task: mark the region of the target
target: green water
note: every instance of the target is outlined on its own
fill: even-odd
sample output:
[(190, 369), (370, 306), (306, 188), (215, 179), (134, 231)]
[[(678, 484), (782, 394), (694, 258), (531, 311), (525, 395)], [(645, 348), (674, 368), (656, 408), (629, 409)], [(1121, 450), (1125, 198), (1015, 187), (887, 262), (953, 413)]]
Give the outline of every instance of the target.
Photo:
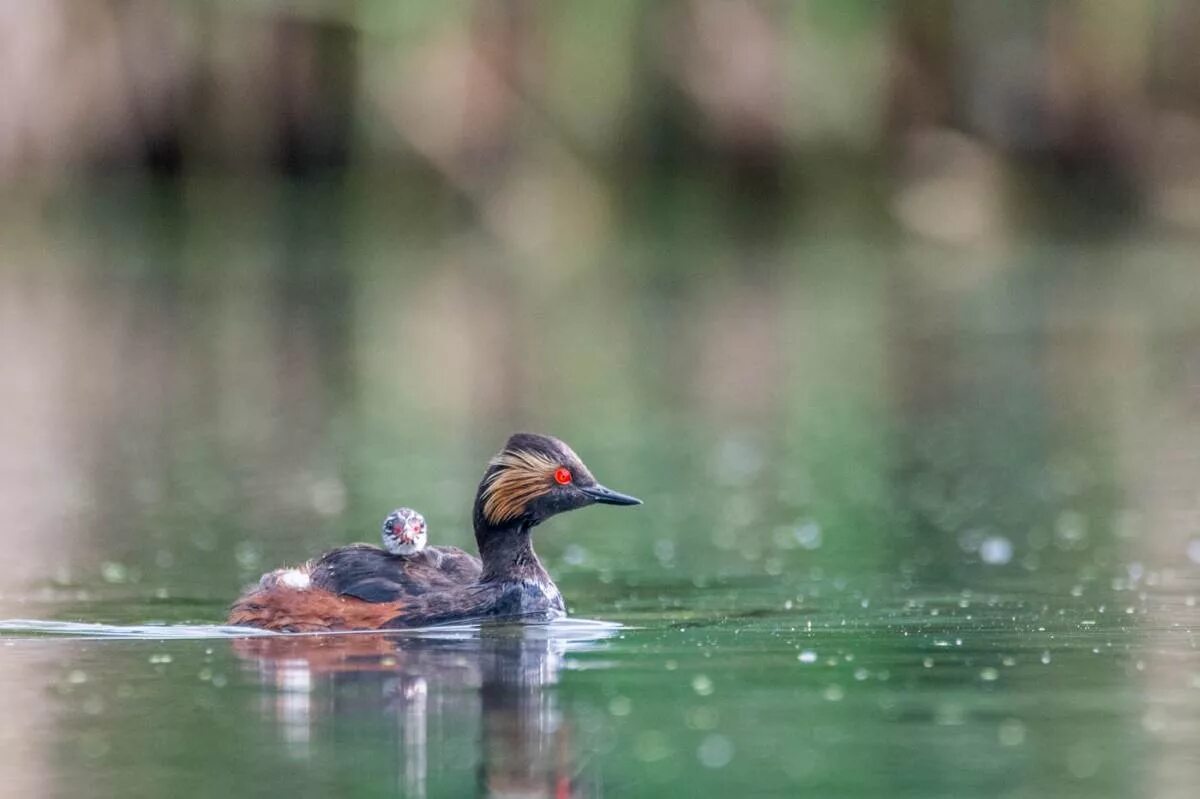
[[(614, 630), (494, 629), (445, 633), (437, 637), (355, 635), (299, 639), (107, 640), (28, 638), (5, 641), (5, 668), (28, 675), (6, 691), (10, 702), (39, 709), (40, 722), (4, 744), (7, 750), (50, 739), (55, 745), (40, 764), (54, 775), (53, 792), (60, 795), (360, 795), (369, 796), (738, 794), (868, 796), (1186, 796), (1194, 784), (1196, 719), (1200, 716), (1200, 657), (1189, 624), (1195, 618), (1194, 596), (1137, 586), (1089, 586), (1078, 597), (1048, 591), (1041, 580), (1014, 581), (1003, 591), (937, 593), (856, 577), (698, 590), (677, 584), (645, 585), (607, 617), (628, 625)], [(678, 601), (686, 606), (736, 605), (736, 613), (663, 611)], [(129, 613), (162, 614), (162, 608), (132, 605)], [(190, 612), (216, 617), (216, 606)]]
[[(1191, 797), (1200, 781), (1200, 458), (1200, 286), (1191, 242), (1148, 231), (1090, 244), (1031, 236), (959, 252), (837, 225), (800, 227), (791, 239), (745, 249), (699, 231), (634, 233), (621, 246), (584, 242), (575, 250), (513, 252), (473, 230), (393, 220), (360, 197), (332, 209), (254, 187), (197, 186), (165, 203), (137, 191), (4, 227), (5, 399), (1, 500), (7, 565), (0, 598), (2, 628), (0, 669), (7, 711), (0, 720), (0, 776), (13, 796), (490, 796)], [(573, 445), (603, 483), (646, 500), (639, 509), (589, 508), (539, 527), (535, 542), (576, 618), (611, 624), (450, 631), (431, 636), (238, 639), (216, 629), (230, 600), (262, 571), (353, 540), (372, 540), (390, 508), (407, 503), (426, 513), (433, 541), (470, 547), (470, 497), (486, 459), (516, 429), (555, 433)]]

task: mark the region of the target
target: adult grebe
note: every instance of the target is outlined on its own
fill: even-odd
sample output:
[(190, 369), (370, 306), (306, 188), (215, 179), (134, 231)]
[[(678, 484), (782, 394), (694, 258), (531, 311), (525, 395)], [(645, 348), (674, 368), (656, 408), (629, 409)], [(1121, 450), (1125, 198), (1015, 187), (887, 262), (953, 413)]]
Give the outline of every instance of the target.
[(241, 596), (230, 610), (229, 623), (282, 631), (322, 631), (399, 628), (492, 618), (506, 618), (540, 621), (563, 617), (565, 610), (561, 595), (533, 551), (531, 529), (556, 514), (593, 504), (636, 505), (640, 500), (602, 487), (566, 443), (549, 436), (524, 433), (511, 436), (500, 453), (490, 460), (476, 493), (473, 516), (479, 559), (454, 548), (436, 547), (399, 558), (377, 548), (359, 545), (335, 550), (306, 565), (304, 580), (267, 579), (288, 570), (271, 573)]

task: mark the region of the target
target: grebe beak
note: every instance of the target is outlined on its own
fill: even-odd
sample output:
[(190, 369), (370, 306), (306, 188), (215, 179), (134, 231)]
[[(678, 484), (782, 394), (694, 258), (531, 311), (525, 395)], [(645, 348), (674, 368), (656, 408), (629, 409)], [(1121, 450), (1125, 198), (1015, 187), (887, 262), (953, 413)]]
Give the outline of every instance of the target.
[(632, 496), (613, 491), (599, 484), (579, 488), (582, 492), (591, 498), (597, 503), (621, 506), (629, 506), (642, 504), (641, 500)]

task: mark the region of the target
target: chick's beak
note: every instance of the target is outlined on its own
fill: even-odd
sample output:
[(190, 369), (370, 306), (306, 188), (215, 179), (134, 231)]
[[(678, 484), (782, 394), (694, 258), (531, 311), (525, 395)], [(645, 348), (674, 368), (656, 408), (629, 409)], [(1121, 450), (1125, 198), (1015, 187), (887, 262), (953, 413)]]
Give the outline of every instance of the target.
[(599, 484), (581, 487), (581, 491), (597, 503), (621, 506), (629, 506), (642, 504), (641, 500), (632, 496), (620, 493), (607, 488)]

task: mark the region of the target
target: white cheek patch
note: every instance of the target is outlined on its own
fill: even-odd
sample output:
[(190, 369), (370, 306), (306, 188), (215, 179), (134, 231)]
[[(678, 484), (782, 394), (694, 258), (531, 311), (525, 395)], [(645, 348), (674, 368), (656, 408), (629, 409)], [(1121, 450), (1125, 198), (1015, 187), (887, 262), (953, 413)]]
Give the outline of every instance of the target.
[(395, 541), (390, 542), (389, 550), (394, 554), (401, 555), (410, 555), (418, 552), (424, 549), (426, 542), (426, 536), (422, 534), (415, 539), (412, 543), (402, 543)]
[(421, 551), (425, 548), (427, 541), (427, 534), (423, 532), (413, 537), (412, 542), (403, 542), (395, 537), (385, 535), (383, 542), (385, 547), (391, 554), (404, 556), (413, 554)]
[(308, 589), (311, 585), (311, 580), (308, 574), (295, 569), (290, 569), (282, 573), (279, 577), (279, 583), (290, 588), (301, 590)]

